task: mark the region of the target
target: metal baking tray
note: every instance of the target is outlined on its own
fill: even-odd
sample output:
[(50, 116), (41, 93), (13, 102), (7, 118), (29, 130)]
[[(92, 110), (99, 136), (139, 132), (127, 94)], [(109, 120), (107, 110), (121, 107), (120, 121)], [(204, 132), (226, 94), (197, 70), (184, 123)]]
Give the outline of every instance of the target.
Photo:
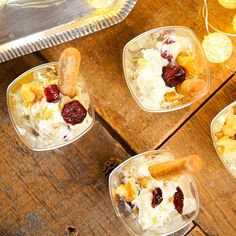
[(113, 25), (125, 19), (135, 5), (138, 0), (114, 0), (114, 2), (109, 8), (99, 9), (91, 6), (87, 0), (62, 0), (60, 4), (54, 4), (46, 7), (42, 5), (40, 6), (28, 5), (6, 4), (0, 11), (0, 63), (17, 57), (60, 44), (92, 33)]

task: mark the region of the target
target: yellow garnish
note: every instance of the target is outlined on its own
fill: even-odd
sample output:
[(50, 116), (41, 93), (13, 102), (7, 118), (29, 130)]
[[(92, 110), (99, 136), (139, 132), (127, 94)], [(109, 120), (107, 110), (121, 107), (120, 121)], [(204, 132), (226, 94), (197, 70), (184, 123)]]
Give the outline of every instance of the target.
[(188, 73), (193, 75), (197, 73), (197, 68), (195, 63), (194, 62), (195, 56), (192, 52), (188, 53), (184, 52), (180, 52), (182, 53), (179, 53), (176, 59), (176, 62), (181, 66), (185, 68)]
[(138, 64), (140, 67), (144, 67), (147, 63), (146, 59), (142, 58), (139, 58), (138, 60)]
[(42, 120), (49, 120), (53, 115), (53, 110), (48, 108), (45, 108), (42, 113)]
[(132, 201), (136, 198), (138, 190), (137, 189), (134, 181), (130, 181), (125, 184), (122, 184), (116, 189), (116, 193), (123, 197), (127, 202), (131, 202)]
[(43, 92), (42, 85), (40, 82), (36, 81), (22, 85), (21, 89), (20, 94), (22, 98), (24, 105), (27, 107), (34, 103), (34, 102), (39, 101), (41, 100), (43, 96)]

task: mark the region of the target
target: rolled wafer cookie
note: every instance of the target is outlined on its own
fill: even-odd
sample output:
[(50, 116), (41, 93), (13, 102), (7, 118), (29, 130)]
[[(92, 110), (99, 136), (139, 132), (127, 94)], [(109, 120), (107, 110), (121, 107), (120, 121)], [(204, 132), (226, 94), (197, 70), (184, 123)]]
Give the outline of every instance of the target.
[(62, 94), (66, 95), (70, 97), (74, 97), (76, 92), (76, 83), (78, 78), (80, 66), (81, 59), (81, 55), (79, 51), (76, 49), (71, 47), (66, 49), (61, 53), (59, 61), (58, 72), (59, 77), (58, 81), (58, 85)]
[(175, 178), (175, 177), (193, 172), (197, 172), (202, 168), (203, 164), (201, 158), (197, 155), (192, 155), (186, 157), (162, 163), (157, 163), (149, 167), (149, 170), (152, 177), (158, 180), (169, 179)]

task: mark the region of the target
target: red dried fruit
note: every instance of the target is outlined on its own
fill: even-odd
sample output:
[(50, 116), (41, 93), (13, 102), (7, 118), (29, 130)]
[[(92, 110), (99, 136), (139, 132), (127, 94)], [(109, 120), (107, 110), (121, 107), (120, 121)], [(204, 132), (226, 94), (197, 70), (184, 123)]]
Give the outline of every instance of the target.
[(186, 76), (186, 72), (184, 68), (180, 66), (172, 65), (169, 64), (169, 65), (163, 67), (162, 70), (162, 78), (164, 79), (166, 86), (170, 87), (174, 87), (178, 84), (184, 81)]
[(168, 38), (162, 43), (165, 44), (171, 44), (175, 42), (173, 39), (169, 38)]
[(85, 118), (87, 114), (87, 111), (83, 106), (78, 100), (74, 100), (64, 105), (63, 110), (62, 108), (61, 114), (65, 122), (69, 124), (74, 125), (81, 123), (82, 123)]
[(179, 188), (181, 187), (177, 187), (176, 189), (177, 191), (175, 192), (173, 201), (175, 208), (178, 212), (180, 214), (184, 213), (183, 212), (184, 200), (184, 195), (181, 189)]
[(60, 91), (57, 85), (51, 85), (45, 88), (44, 89), (44, 93), (46, 97), (46, 101), (50, 103), (54, 103), (58, 101), (60, 96), (58, 95), (60, 95)]
[(163, 199), (162, 195), (162, 191), (161, 188), (157, 187), (159, 188), (155, 188), (152, 193), (153, 195), (152, 203), (151, 204), (153, 208), (154, 208), (161, 203)]
[(161, 56), (165, 59), (167, 59), (170, 63), (171, 61), (173, 58), (173, 57), (169, 52), (165, 50), (166, 51), (161, 52)]

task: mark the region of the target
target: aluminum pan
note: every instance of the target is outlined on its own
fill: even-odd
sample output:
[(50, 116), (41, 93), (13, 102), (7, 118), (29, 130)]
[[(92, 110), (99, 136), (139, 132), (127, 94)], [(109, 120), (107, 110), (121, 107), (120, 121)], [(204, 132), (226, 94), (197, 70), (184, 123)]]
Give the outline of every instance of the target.
[(137, 0), (115, 0), (114, 4), (109, 8), (104, 10), (92, 8), (86, 0), (67, 0), (59, 5), (43, 8), (25, 8), (14, 6), (6, 6), (0, 10), (0, 63), (17, 57), (60, 44), (92, 33), (113, 25), (125, 19), (136, 4)]

